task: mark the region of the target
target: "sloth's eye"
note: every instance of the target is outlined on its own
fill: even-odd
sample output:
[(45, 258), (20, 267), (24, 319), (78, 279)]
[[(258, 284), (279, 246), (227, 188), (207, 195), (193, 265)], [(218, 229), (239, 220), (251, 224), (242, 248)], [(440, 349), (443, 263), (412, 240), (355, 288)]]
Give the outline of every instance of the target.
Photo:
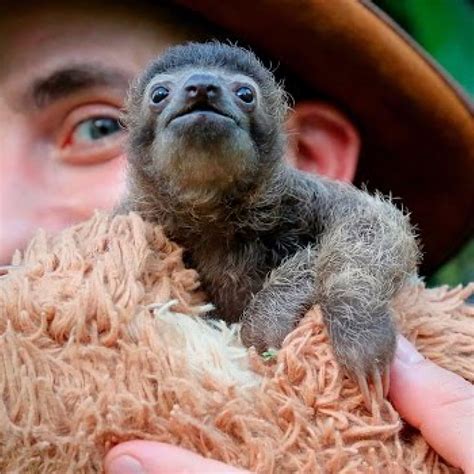
[(250, 103), (253, 101), (254, 97), (252, 90), (248, 87), (243, 86), (245, 87), (240, 87), (235, 93), (242, 101), (246, 103)]
[(153, 90), (150, 97), (153, 104), (157, 104), (159, 103), (166, 98), (169, 94), (169, 90), (163, 86), (159, 86)]

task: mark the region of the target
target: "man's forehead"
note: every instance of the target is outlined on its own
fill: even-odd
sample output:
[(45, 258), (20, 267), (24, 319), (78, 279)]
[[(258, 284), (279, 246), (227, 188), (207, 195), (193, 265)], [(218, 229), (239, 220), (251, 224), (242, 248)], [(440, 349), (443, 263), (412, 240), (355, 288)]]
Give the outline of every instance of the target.
[(93, 31), (87, 31), (92, 28), (80, 22), (73, 28), (67, 29), (54, 25), (46, 25), (43, 30), (28, 30), (20, 27), (10, 35), (0, 32), (1, 42), (4, 46), (0, 51), (0, 56), (3, 64), (1, 75), (17, 70), (35, 69), (44, 72), (59, 68), (63, 63), (82, 62), (86, 60), (97, 62), (124, 63), (131, 65), (140, 65), (161, 50), (172, 44), (173, 39), (164, 35), (160, 41), (153, 36), (144, 34), (135, 35), (133, 30), (121, 32), (112, 30), (99, 22), (93, 23)]
[[(117, 6), (84, 8), (84, 2), (71, 2), (64, 6), (54, 3), (41, 2), (41, 8), (34, 2), (29, 2), (20, 10), (5, 13), (0, 20), (0, 58), (2, 65), (0, 72), (0, 79), (13, 70), (18, 71), (34, 70), (42, 69), (41, 73), (58, 68), (60, 64), (51, 64), (55, 61), (59, 63), (82, 62), (86, 59), (97, 62), (101, 61), (130, 66), (134, 69), (141, 69), (152, 58), (158, 55), (170, 45), (189, 40), (196, 39), (197, 31), (179, 24), (179, 18), (164, 14), (161, 8), (156, 8), (156, 15), (146, 15), (144, 11), (139, 9), (125, 8), (119, 1)], [(149, 8), (148, 13), (155, 9)]]

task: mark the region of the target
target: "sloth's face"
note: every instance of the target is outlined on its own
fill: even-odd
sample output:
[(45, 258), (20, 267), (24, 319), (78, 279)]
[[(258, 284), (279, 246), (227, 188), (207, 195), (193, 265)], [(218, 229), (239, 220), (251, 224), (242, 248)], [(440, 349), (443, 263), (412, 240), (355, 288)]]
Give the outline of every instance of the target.
[(251, 129), (251, 122), (260, 101), (258, 86), (251, 78), (243, 75), (230, 74), (224, 70), (200, 70), (193, 69), (179, 71), (172, 74), (162, 74), (155, 76), (146, 89), (143, 101), (143, 107), (149, 108), (148, 112), (155, 120), (157, 134), (168, 131), (175, 133), (196, 134), (193, 140), (223, 139), (232, 129), (238, 127), (250, 135)]
[(254, 138), (259, 132), (259, 126), (273, 119), (264, 110), (259, 88), (255, 81), (247, 76), (228, 72), (222, 69), (209, 69), (205, 70), (186, 69), (167, 74), (159, 74), (152, 79), (144, 91), (141, 107), (141, 116), (145, 118), (144, 123), (151, 137), (148, 153), (152, 159), (150, 165), (153, 172), (171, 179), (182, 188), (205, 189), (211, 188), (224, 189), (236, 182), (252, 178), (259, 166), (259, 147)]

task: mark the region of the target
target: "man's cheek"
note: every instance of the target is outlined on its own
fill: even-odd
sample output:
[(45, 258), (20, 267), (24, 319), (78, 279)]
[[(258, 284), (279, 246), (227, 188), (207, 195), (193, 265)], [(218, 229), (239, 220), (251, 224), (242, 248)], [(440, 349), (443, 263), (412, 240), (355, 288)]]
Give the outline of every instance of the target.
[(13, 253), (16, 249), (23, 249), (40, 227), (51, 233), (56, 233), (68, 226), (89, 218), (95, 209), (111, 210), (125, 192), (125, 156), (120, 156), (106, 162), (94, 165), (81, 166), (61, 165), (55, 169), (54, 173), (49, 174), (50, 178), (47, 183), (33, 182), (27, 188), (17, 185), (11, 188), (7, 197), (2, 194), (0, 202), (0, 264), (4, 264), (9, 262)]
[(26, 244), (30, 239), (34, 232), (31, 222), (24, 218), (9, 214), (8, 214), (2, 210), (0, 212), (0, 265), (9, 264), (16, 249), (23, 249)]
[(114, 207), (125, 192), (125, 157), (123, 155), (106, 162), (94, 165), (82, 166), (67, 166), (62, 171), (63, 182), (58, 184), (56, 192), (57, 199), (62, 202), (61, 207), (69, 209), (71, 214), (71, 219), (76, 221), (88, 218), (95, 209), (102, 209), (109, 210)]

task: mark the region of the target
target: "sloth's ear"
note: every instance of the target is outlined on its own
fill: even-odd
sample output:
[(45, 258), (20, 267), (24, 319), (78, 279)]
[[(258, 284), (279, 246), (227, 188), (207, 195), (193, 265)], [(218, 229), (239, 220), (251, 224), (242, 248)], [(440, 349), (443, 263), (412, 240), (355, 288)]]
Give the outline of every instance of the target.
[(340, 112), (333, 106), (324, 103), (313, 101), (315, 102), (304, 102), (296, 104), (287, 122), (287, 128), (289, 135), (288, 161), (296, 167), (304, 171), (322, 175), (334, 179), (349, 182), (353, 181), (355, 175), (358, 162), (360, 147), (360, 140), (359, 135), (353, 124)]

